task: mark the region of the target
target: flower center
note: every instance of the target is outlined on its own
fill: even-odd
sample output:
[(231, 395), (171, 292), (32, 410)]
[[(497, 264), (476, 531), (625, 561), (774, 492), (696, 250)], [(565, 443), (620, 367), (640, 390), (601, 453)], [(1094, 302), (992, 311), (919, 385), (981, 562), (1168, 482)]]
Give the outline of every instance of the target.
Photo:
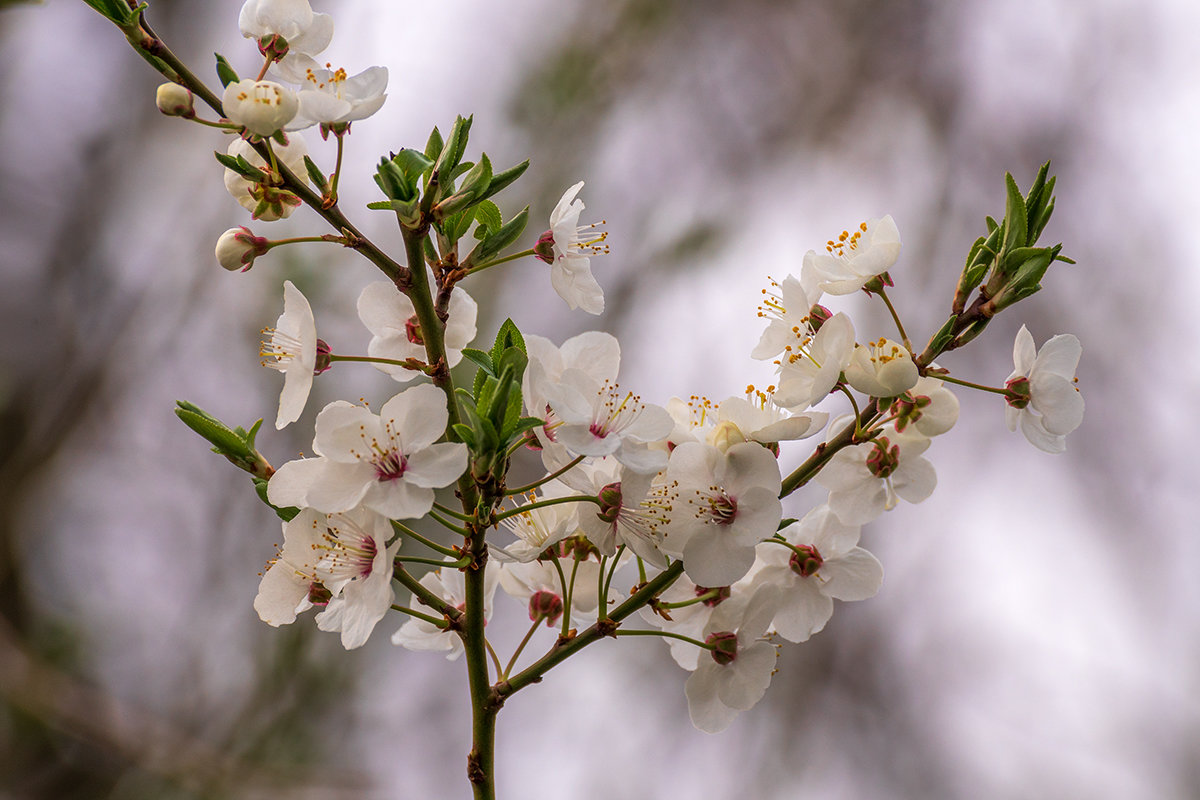
[(724, 526), (732, 525), (736, 518), (738, 507), (737, 498), (731, 497), (722, 487), (711, 487), (711, 493), (708, 497), (708, 515), (713, 524)]
[(376, 470), (377, 480), (381, 482), (393, 481), (402, 477), (406, 471), (407, 461), (403, 454), (398, 451), (390, 451), (379, 455), (373, 462)]
[[(334, 514), (326, 517), (325, 530), (313, 548), (321, 555), (313, 568), (315, 573), (327, 580), (353, 580), (366, 577), (371, 574), (378, 548), (374, 537), (351, 519), (341, 514)], [(318, 522), (314, 521), (314, 527), (318, 527)]]
[(299, 359), (303, 345), (299, 338), (291, 334), (272, 328), (263, 328), (261, 333), (269, 337), (261, 341), (259, 353), (262, 365), (282, 372), (287, 370), (292, 361)]
[(857, 249), (860, 239), (867, 230), (867, 224), (863, 221), (854, 232), (844, 231), (838, 235), (837, 239), (827, 241), (826, 250), (833, 256), (845, 259), (850, 258)]
[(622, 396), (619, 384), (607, 379), (597, 394), (600, 400), (596, 407), (593, 419), (589, 426), (589, 431), (598, 439), (603, 439), (611, 433), (618, 433), (633, 425), (646, 408), (639, 395), (627, 392)]

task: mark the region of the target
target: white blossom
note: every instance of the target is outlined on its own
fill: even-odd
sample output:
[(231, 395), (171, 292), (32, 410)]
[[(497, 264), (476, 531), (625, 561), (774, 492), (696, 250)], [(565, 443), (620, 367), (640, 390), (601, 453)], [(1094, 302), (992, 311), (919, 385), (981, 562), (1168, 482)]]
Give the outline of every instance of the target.
[[(227, 167), (224, 172), (224, 182), (228, 191), (243, 207), (252, 212), (252, 218), (264, 221), (272, 221), (288, 217), (300, 203), (299, 199), (274, 187), (251, 181)], [(299, 133), (289, 134), (287, 145), (272, 144), (277, 159), (302, 181), (308, 182), (304, 159), (308, 154), (306, 143)], [(253, 166), (267, 172), (267, 164), (254, 148), (244, 139), (235, 138), (227, 150), (228, 155), (235, 157), (242, 156)]]
[(275, 472), (268, 485), (268, 499), (278, 507), (310, 507), (328, 513), (349, 510), (360, 503), (392, 519), (418, 518), (429, 512), (434, 500), (434, 489), (452, 484), (466, 469), (468, 452), (464, 443), (434, 443), (445, 431), (448, 415), (445, 395), (433, 384), (420, 384), (402, 391), (384, 404), (378, 416), (366, 408), (341, 401), (330, 403), (318, 414), (313, 448), (319, 457), (289, 461)]
[(775, 668), (778, 654), (777, 645), (763, 638), (779, 603), (778, 590), (771, 586), (762, 586), (749, 597), (741, 596), (730, 599), (716, 608), (704, 630), (706, 643), (718, 645), (716, 649), (700, 655), (699, 664), (684, 686), (693, 725), (702, 731), (716, 733), (727, 728), (739, 712), (750, 709), (764, 696)]
[(329, 126), (346, 124), (369, 117), (381, 108), (387, 96), (388, 71), (386, 67), (373, 66), (351, 77), (343, 68), (332, 68), (331, 64), (321, 65), (310, 56), (302, 54), (290, 54), (273, 67), (277, 75), (298, 85), (299, 110), (288, 130), (296, 130), (316, 124)]
[[(464, 649), (461, 637), (455, 632), (441, 628), (427, 621), (411, 617), (392, 637), (392, 643), (414, 651), (431, 652), (445, 652), (447, 660), (455, 660), (461, 655)], [(465, 578), (462, 571), (454, 568), (439, 568), (422, 576), (419, 582), (449, 605), (462, 611), (466, 604)], [(484, 623), (492, 617), (494, 596), (502, 570), (501, 565), (488, 563), (485, 568), (484, 583)], [(431, 616), (436, 616), (432, 609), (422, 604), (414, 593), (408, 606)]]
[(670, 522), (664, 533), (663, 551), (683, 559), (685, 572), (695, 583), (706, 586), (726, 586), (743, 577), (753, 564), (756, 544), (775, 532), (782, 514), (782, 505), (778, 497), (781, 486), (780, 471), (774, 455), (756, 442), (734, 445), (724, 452), (712, 446), (696, 443), (686, 443), (674, 448), (666, 473)]
[(399, 538), (388, 547), (391, 527), (383, 517), (360, 507), (347, 513), (323, 514), (312, 509), (302, 509), (298, 515), (283, 525), (284, 545), (263, 576), (254, 605), (262, 620), (274, 626), (293, 622), (297, 614), (315, 605), (327, 606), (317, 617), (318, 628), (328, 631), (340, 631), (343, 647), (353, 650), (365, 643), (373, 629), (393, 603), (392, 562), (400, 544)]
[(272, 81), (247, 79), (228, 84), (225, 88), (222, 101), (225, 116), (231, 121), (246, 128), (250, 132), (259, 136), (269, 137), (285, 127), (293, 120), (300, 108), (298, 96), (294, 91)]
[(816, 482), (830, 490), (828, 504), (843, 523), (850, 525), (866, 524), (895, 506), (900, 498), (912, 503), (921, 502), (931, 494), (936, 486), (936, 474), (931, 463), (920, 455), (929, 447), (930, 440), (916, 431), (900, 433), (886, 426), (883, 434), (869, 442), (840, 449), (817, 475)]
[(239, 16), (239, 26), (244, 37), (254, 39), (261, 44), (273, 36), (279, 36), (286, 40), (289, 53), (314, 55), (327, 48), (333, 36), (333, 21), (330, 15), (322, 13), (314, 13), (308, 0), (247, 0), (242, 7)]
[(555, 290), (567, 303), (571, 309), (580, 308), (591, 314), (601, 314), (604, 309), (603, 291), (591, 273), (590, 256), (605, 254), (610, 250), (604, 242), (608, 233), (597, 230), (604, 222), (581, 226), (578, 221), (585, 205), (575, 197), (584, 185), (582, 181), (567, 189), (550, 215), (550, 229), (542, 235), (535, 250), (537, 257), (551, 265), (551, 281)]
[(758, 546), (761, 568), (756, 574), (756, 581), (763, 585), (774, 585), (780, 588), (780, 605), (771, 627), (787, 640), (799, 643), (823, 629), (833, 612), (833, 599), (847, 601), (868, 599), (877, 592), (882, 582), (883, 570), (877, 559), (866, 550), (857, 546), (861, 526), (843, 524), (826, 504), (811, 510), (801, 521), (792, 524), (778, 532), (794, 550), (771, 540)]
[(317, 339), (313, 314), (309, 302), (290, 280), (284, 282), (284, 310), (274, 327), (262, 330), (269, 337), (262, 342), (260, 350), (263, 365), (284, 373), (284, 379), (275, 426), (278, 431), (298, 419), (306, 404), (315, 373), (317, 352)]
[[(365, 286), (357, 301), (357, 310), (360, 319), (373, 336), (367, 346), (369, 357), (403, 361), (411, 358), (423, 362), (428, 358), (420, 325), (412, 301), (390, 281), (377, 281)], [(475, 338), (478, 304), (462, 289), (456, 286), (451, 293), (444, 333), (445, 356), (448, 366), (453, 367), (462, 359), (462, 350)], [(399, 382), (406, 383), (418, 376), (420, 372), (392, 364), (374, 363), (375, 367)]]
[(873, 219), (860, 224), (853, 232), (844, 231), (835, 239), (827, 241), (825, 254), (810, 250), (805, 254), (802, 269), (802, 279), (805, 284), (816, 284), (819, 289), (831, 295), (846, 295), (860, 289), (873, 278), (891, 268), (899, 257), (901, 244), (898, 230), (892, 217), (888, 215), (880, 219)]
[(873, 397), (889, 398), (900, 394), (916, 385), (919, 373), (910, 352), (901, 344), (887, 338), (882, 338), (868, 345), (856, 345), (849, 362), (844, 370), (846, 382), (856, 390)]
[(842, 372), (849, 364), (855, 345), (855, 332), (850, 318), (843, 311), (826, 320), (815, 335), (805, 337), (793, 344), (786, 345), (779, 361), (779, 385), (774, 394), (774, 401), (785, 408), (798, 410), (817, 404), (834, 389)]
[(1082, 349), (1077, 337), (1067, 334), (1053, 337), (1037, 352), (1031, 333), (1023, 325), (1016, 336), (1013, 354), (1014, 368), (1005, 385), (1011, 391), (1018, 389), (1018, 400), (1010, 396), (1005, 410), (1008, 429), (1015, 431), (1019, 425), (1029, 442), (1046, 453), (1064, 453), (1066, 436), (1081, 424), (1084, 412), (1084, 401), (1076, 385), (1075, 373)]

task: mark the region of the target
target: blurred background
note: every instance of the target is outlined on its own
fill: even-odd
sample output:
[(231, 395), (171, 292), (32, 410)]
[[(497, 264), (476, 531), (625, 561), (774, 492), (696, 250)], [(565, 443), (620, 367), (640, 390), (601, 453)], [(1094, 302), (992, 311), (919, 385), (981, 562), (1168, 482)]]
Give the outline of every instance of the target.
[[(997, 386), (1010, 373), (1013, 335), (1024, 321), (1039, 344), (1063, 331), (1080, 337), (1087, 417), (1062, 456), (1045, 455), (1005, 428), (999, 401), (963, 389), (960, 424), (931, 448), (940, 488), (926, 504), (900, 507), (863, 532), (888, 574), (873, 601), (840, 606), (826, 630), (805, 645), (786, 647), (767, 698), (718, 737), (696, 732), (687, 721), (684, 677), (658, 641), (596, 645), (508, 703), (498, 723), (501, 797), (607, 799), (731, 795), (759, 798), (1188, 798), (1200, 795), (1200, 529), (1193, 509), (1196, 430), (1181, 416), (1200, 391), (1190, 289), (1199, 274), (1191, 240), (1197, 218), (1200, 6), (1186, 0), (969, 0), (740, 0), (321, 2), (338, 25), (327, 58), (353, 72), (378, 63), (392, 70), (388, 104), (350, 136), (341, 206), (372, 238), (400, 252), (390, 215), (364, 210), (378, 194), (369, 176), (380, 154), (424, 143), (431, 127), (474, 113), (471, 155), (484, 148), (499, 167), (532, 157), (528, 175), (500, 198), (506, 215), (531, 205), (530, 243), (565, 187), (584, 179), (585, 221), (607, 218), (613, 254), (592, 261), (609, 303), (600, 319), (567, 311), (538, 262), (524, 261), (480, 275), (472, 294), (495, 298), (479, 328), (487, 342), (504, 316), (555, 341), (598, 326), (623, 341), (622, 381), (656, 402), (694, 393), (721, 400), (771, 376), (746, 356), (762, 330), (754, 309), (768, 277), (798, 272), (804, 251), (861, 220), (892, 213), (905, 240), (892, 294), (914, 339), (924, 340), (945, 318), (958, 271), (987, 214), (1002, 215), (1006, 169), (1025, 187), (1048, 158), (1058, 176), (1058, 209), (1044, 237), (1079, 263), (1055, 265), (1040, 294), (998, 318), (978, 343), (945, 359), (957, 376)], [(227, 146), (220, 134), (157, 114), (152, 97), (158, 80), (113, 27), (79, 1), (53, 0), (0, 10), (0, 44), (10, 76), (0, 86), (0, 798), (467, 798), (463, 767), (469, 739), (463, 663), (392, 648), (390, 616), (364, 648), (348, 653), (307, 619), (279, 630), (261, 624), (250, 605), (280, 528), (245, 480), (173, 416), (174, 400), (188, 399), (235, 425), (274, 415), (280, 375), (258, 366), (258, 332), (280, 314), (282, 280), (292, 278), (312, 300), (320, 334), (342, 353), (366, 347), (352, 304), (373, 269), (335, 247), (281, 248), (241, 275), (222, 272), (211, 256), (219, 232), (249, 220), (224, 190), (211, 151)], [(196, 73), (214, 82), (212, 51), (251, 73), (260, 57), (237, 30), (238, 0), (154, 0), (149, 20)], [(333, 398), (385, 400), (395, 387), (372, 370), (347, 366), (320, 379), (303, 418), (280, 434), (265, 429), (259, 445), (276, 465), (309, 448), (314, 411)], [(274, 238), (325, 232), (312, 214), (254, 228)], [(888, 333), (879, 309), (848, 297), (862, 339)], [(520, 636), (523, 609), (499, 596), (495, 637)], [(310, 134), (309, 146), (328, 171), (333, 147)], [(787, 509), (798, 517), (816, 497), (807, 493)]]

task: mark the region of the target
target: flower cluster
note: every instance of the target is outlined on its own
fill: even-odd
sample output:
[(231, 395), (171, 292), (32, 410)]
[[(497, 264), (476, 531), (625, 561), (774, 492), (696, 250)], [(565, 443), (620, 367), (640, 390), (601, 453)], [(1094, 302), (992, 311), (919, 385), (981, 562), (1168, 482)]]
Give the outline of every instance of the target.
[[(526, 230), (528, 208), (506, 219), (493, 197), (521, 176), (529, 162), (498, 171), (486, 155), (465, 161), (472, 118), (459, 118), (445, 136), (435, 127), (423, 148), (401, 147), (381, 160), (374, 179), (386, 197), (368, 207), (395, 214), (406, 255), (402, 266), (357, 230), (336, 206), (345, 134), (379, 109), (386, 96), (387, 70), (374, 66), (354, 76), (315, 59), (333, 39), (333, 21), (303, 0), (246, 0), (238, 24), (263, 57), (258, 77), (239, 80), (222, 58), (224, 120), (206, 123), (238, 135), (219, 158), (229, 192), (259, 221), (279, 220), (306, 204), (337, 232), (271, 242), (240, 225), (220, 235), (214, 254), (222, 268), (244, 271), (275, 246), (330, 242), (366, 256), (388, 279), (365, 284), (357, 301), (366, 354), (338, 352), (318, 336), (312, 306), (292, 281), (283, 282), (284, 312), (263, 335), (261, 362), (285, 375), (274, 426), (279, 430), (302, 418), (314, 380), (337, 364), (368, 363), (403, 386), (378, 407), (335, 399), (316, 414), (311, 455), (272, 468), (254, 445), (259, 426), (231, 429), (188, 402), (176, 413), (254, 479), (259, 494), (283, 519), (283, 544), (264, 572), (253, 608), (270, 625), (288, 624), (314, 605), (319, 629), (338, 632), (346, 649), (363, 646), (391, 610), (404, 618), (392, 627), (393, 644), (467, 659), (477, 736), (488, 736), (503, 701), (579, 649), (612, 636), (659, 635), (688, 676), (683, 686), (693, 722), (704, 731), (719, 732), (765, 697), (783, 642), (803, 643), (829, 625), (835, 602), (875, 596), (884, 578), (880, 561), (860, 545), (864, 526), (905, 502), (924, 502), (938, 483), (929, 450), (959, 419), (955, 385), (1002, 395), (1006, 422), (1042, 451), (1061, 453), (1085, 410), (1074, 374), (1082, 351), (1075, 336), (1055, 335), (1039, 351), (1025, 326), (1016, 335), (1013, 370), (1001, 388), (965, 381), (934, 360), (973, 341), (1002, 310), (1035, 293), (1062, 246), (1035, 246), (1054, 204), (1046, 166), (1025, 196), (1008, 175), (1006, 216), (974, 244), (955, 286), (950, 319), (917, 351), (887, 291), (902, 249), (899, 228), (890, 216), (867, 220), (805, 253), (797, 271), (765, 287), (757, 315), (765, 326), (749, 357), (774, 365), (775, 383), (716, 401), (692, 394), (660, 401), (622, 382), (622, 345), (609, 333), (590, 330), (559, 343), (503, 322), (489, 351), (472, 348), (482, 314), (464, 287), (479, 272), (524, 258), (550, 265), (543, 274), (568, 306), (598, 316), (606, 305), (590, 259), (609, 252), (605, 222), (581, 224), (583, 181), (569, 187), (550, 214), (548, 228), (526, 250), (510, 251)], [(504, 665), (486, 629), (498, 589), (515, 600), (530, 618), (530, 629)], [(194, 100), (215, 94), (173, 69), (155, 99), (163, 114), (198, 122)], [(314, 125), (337, 139), (337, 162), (326, 178), (296, 131)], [(887, 308), (887, 326), (856, 324), (835, 298), (861, 291)], [(517, 670), (523, 650), (542, 628), (558, 629), (547, 655)], [(471, 776), (478, 786), (490, 781), (492, 744), (477, 740)], [(123, 3), (95, 5), (125, 29), (136, 27)], [(821, 487), (804, 507), (795, 492)], [(411, 596), (398, 606), (397, 583)]]

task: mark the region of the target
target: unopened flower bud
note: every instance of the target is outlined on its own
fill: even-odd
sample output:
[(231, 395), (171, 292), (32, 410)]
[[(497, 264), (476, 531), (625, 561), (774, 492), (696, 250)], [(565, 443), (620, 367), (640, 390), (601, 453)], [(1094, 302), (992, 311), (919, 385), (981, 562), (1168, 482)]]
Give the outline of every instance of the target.
[(737, 425), (728, 420), (724, 420), (716, 425), (709, 438), (710, 443), (724, 453), (732, 446), (749, 441)]
[(189, 119), (195, 116), (193, 92), (176, 83), (163, 83), (156, 89), (156, 105), (163, 114), (170, 116), (178, 116)]
[(272, 246), (266, 238), (257, 236), (244, 225), (226, 230), (219, 238), (215, 250), (216, 259), (221, 266), (230, 271), (240, 270), (245, 271), (251, 267), (256, 257), (265, 254)]
[(713, 660), (720, 665), (725, 666), (736, 660), (738, 643), (736, 633), (728, 631), (710, 634), (704, 642), (714, 647), (710, 651)]
[(225, 89), (222, 102), (226, 117), (233, 122), (243, 126), (251, 133), (265, 137), (270, 137), (292, 121), (299, 109), (299, 101), (297, 93), (273, 81), (255, 81), (251, 79), (245, 79), (228, 85)]
[(547, 627), (552, 627), (562, 614), (563, 610), (563, 602), (560, 596), (552, 592), (540, 590), (533, 593), (529, 601), (529, 615), (531, 620), (544, 619)]

